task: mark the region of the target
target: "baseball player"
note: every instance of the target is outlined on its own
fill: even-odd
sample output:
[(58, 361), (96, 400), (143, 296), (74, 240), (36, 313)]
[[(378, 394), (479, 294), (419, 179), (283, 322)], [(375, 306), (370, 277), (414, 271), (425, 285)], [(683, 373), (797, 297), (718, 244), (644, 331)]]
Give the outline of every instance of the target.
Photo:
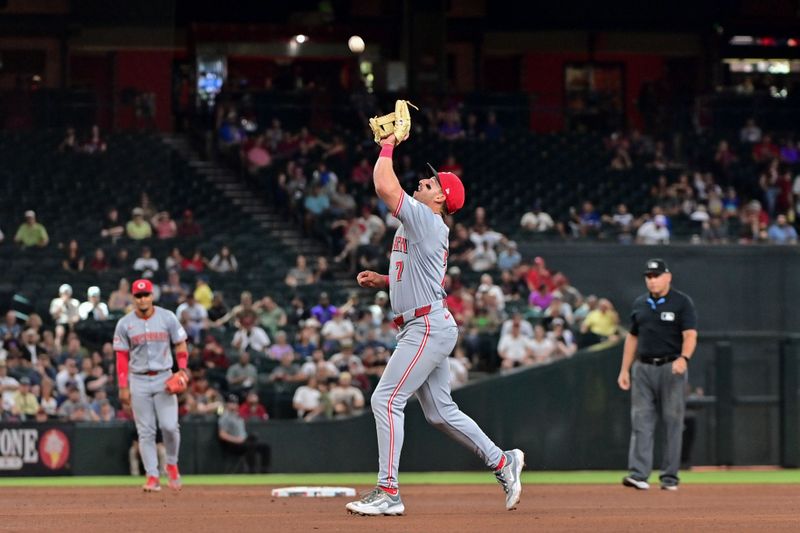
[(458, 330), (455, 320), (444, 304), (445, 292), (442, 285), (447, 267), (449, 230), (442, 216), (454, 213), (463, 206), (465, 195), (462, 182), (455, 174), (444, 172), (438, 173), (431, 167), (432, 176), (421, 180), (412, 198), (403, 191), (393, 170), (392, 157), (396, 136), (392, 134), (381, 141), (382, 149), (374, 170), (374, 184), (378, 194), (401, 223), (394, 236), (388, 277), (369, 270), (359, 273), (356, 280), (363, 287), (389, 290), (395, 325), (399, 327), (398, 344), (372, 396), (371, 404), (376, 422), (379, 453), (379, 471), (377, 487), (358, 501), (347, 503), (346, 508), (352, 513), (362, 515), (402, 515), (405, 509), (398, 490), (398, 468), (404, 435), (404, 408), (410, 396), (416, 393), (428, 422), (473, 451), (491, 468), (506, 494), (506, 509), (516, 509), (521, 493), (520, 473), (524, 465), (524, 453), (518, 449), (504, 452), (494, 444), (472, 419), (459, 410), (451, 396), (448, 357), (456, 345)]
[[(177, 463), (180, 441), (177, 394), (185, 390), (188, 383), (186, 333), (173, 312), (153, 305), (153, 287), (150, 280), (140, 279), (133, 283), (132, 288), (135, 309), (120, 319), (116, 326), (113, 345), (116, 354), (120, 402), (131, 404), (139, 439), (139, 446), (147, 478), (143, 488), (144, 492), (159, 492), (160, 488), (156, 441), (157, 423), (162, 432), (164, 444), (166, 448), (168, 485), (172, 490), (181, 490), (181, 481)], [(170, 345), (174, 346), (178, 372), (172, 374), (173, 359)]]

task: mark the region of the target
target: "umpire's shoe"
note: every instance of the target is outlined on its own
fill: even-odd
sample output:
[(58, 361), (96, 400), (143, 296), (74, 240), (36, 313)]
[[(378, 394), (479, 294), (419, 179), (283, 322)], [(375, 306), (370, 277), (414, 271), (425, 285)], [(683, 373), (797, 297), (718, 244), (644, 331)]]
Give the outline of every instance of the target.
[(348, 503), (345, 508), (352, 514), (367, 516), (390, 515), (402, 515), (404, 512), (404, 505), (400, 497), (399, 490), (394, 495), (390, 494), (380, 487), (376, 487), (360, 500)]
[(622, 484), (625, 486), (634, 488), (638, 490), (647, 490), (651, 487), (648, 482), (644, 480), (640, 480), (635, 478), (631, 476), (627, 476), (622, 480)]
[(518, 449), (514, 449), (509, 451), (504, 452), (504, 459), (503, 466), (495, 471), (495, 476), (498, 482), (502, 487), (506, 495), (506, 510), (514, 510), (518, 506), (521, 496), (522, 487), (521, 480), (521, 472), (525, 464), (524, 459), (524, 453)]

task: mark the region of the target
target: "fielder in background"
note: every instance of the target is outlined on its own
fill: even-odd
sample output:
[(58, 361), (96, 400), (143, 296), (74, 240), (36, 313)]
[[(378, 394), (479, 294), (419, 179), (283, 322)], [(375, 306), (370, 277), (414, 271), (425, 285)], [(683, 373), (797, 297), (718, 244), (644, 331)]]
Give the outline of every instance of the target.
[[(168, 486), (174, 490), (180, 490), (181, 482), (178, 466), (180, 439), (178, 420), (178, 403), (176, 395), (186, 390), (188, 383), (186, 333), (173, 312), (153, 305), (152, 284), (149, 280), (141, 279), (133, 282), (132, 289), (135, 309), (120, 319), (116, 326), (113, 345), (117, 359), (117, 372), (120, 400), (124, 403), (130, 402), (139, 438), (139, 447), (147, 478), (143, 488), (145, 492), (160, 492), (156, 437), (157, 426), (161, 429), (166, 450)], [(171, 345), (175, 347), (175, 359), (178, 370), (173, 374), (173, 360)]]
[(472, 419), (459, 410), (451, 396), (448, 356), (456, 345), (458, 334), (456, 322), (444, 304), (445, 293), (442, 284), (447, 268), (449, 229), (443, 219), (444, 215), (453, 214), (464, 205), (465, 194), (462, 182), (455, 174), (444, 172), (438, 173), (431, 167), (431, 177), (421, 180), (412, 198), (403, 191), (393, 170), (392, 154), (396, 144), (406, 139), (410, 128), (408, 108), (398, 100), (391, 134), (385, 136), (386, 117), (370, 121), (377, 140), (382, 147), (374, 172), (374, 183), (377, 193), (401, 223), (394, 236), (388, 277), (369, 270), (358, 273), (359, 286), (384, 290), (388, 287), (396, 324), (399, 328), (398, 343), (372, 396), (371, 404), (376, 423), (379, 453), (379, 472), (377, 486), (360, 500), (347, 503), (346, 508), (352, 513), (362, 515), (402, 515), (405, 509), (398, 489), (398, 468), (404, 435), (404, 409), (410, 396), (416, 394), (428, 422), (477, 454), (493, 472), (506, 493), (506, 509), (516, 509), (522, 490), (520, 476), (524, 463), (524, 453), (517, 449), (504, 452), (494, 444)]
[(690, 297), (671, 287), (672, 275), (663, 259), (649, 259), (644, 274), (648, 291), (633, 302), (630, 331), (626, 337), (618, 383), (622, 390), (631, 390), (631, 418), (632, 430), (629, 453), (629, 475), (623, 479), (623, 485), (642, 490), (649, 489), (648, 481), (652, 468), (655, 427), (659, 417), (663, 422), (665, 433), (660, 481), (662, 489), (673, 491), (678, 489), (686, 388), (688, 377), (688, 365), (697, 345), (697, 313)]

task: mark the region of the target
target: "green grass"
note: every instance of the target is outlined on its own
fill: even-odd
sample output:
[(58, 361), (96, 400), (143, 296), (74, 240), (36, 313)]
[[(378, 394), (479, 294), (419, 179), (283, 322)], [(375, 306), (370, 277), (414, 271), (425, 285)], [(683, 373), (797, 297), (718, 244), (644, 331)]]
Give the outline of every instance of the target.
[[(375, 474), (363, 473), (337, 473), (333, 474), (275, 474), (253, 475), (186, 475), (183, 480), (185, 485), (282, 485), (286, 486), (321, 485), (370, 485), (375, 483)], [(731, 471), (689, 472), (681, 473), (682, 484), (800, 484), (800, 470), (771, 470), (767, 471)], [(86, 487), (109, 486), (134, 486), (142, 484), (142, 478), (126, 476), (88, 476), (84, 477), (21, 478), (0, 478), (0, 488), (9, 487)], [(599, 471), (537, 472), (523, 473), (524, 484), (618, 484), (625, 472)], [(402, 473), (400, 480), (402, 484), (460, 484), (475, 485), (496, 483), (492, 475), (482, 472), (431, 472), (427, 473)], [(650, 479), (657, 482), (657, 474)]]

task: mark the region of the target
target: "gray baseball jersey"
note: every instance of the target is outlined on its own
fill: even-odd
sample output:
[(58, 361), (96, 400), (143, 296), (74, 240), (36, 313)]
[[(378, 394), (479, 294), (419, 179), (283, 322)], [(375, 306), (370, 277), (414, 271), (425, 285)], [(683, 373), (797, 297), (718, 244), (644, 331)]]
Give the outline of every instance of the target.
[(389, 269), (390, 300), (393, 310), (396, 315), (445, 299), (446, 295), (442, 285), (445, 275), (449, 245), (449, 229), (440, 215), (435, 214), (429, 207), (419, 202), (404, 192), (394, 214), (402, 223), (396, 232), (393, 241)]
[(117, 324), (114, 336), (113, 347), (115, 351), (129, 351), (129, 370), (131, 374), (153, 371), (170, 370), (173, 366), (171, 346), (187, 340), (187, 334), (174, 313), (163, 308), (155, 306), (153, 315), (146, 319), (140, 318), (135, 311), (129, 313), (120, 319)]
[[(469, 416), (460, 411), (451, 396), (448, 356), (457, 344), (458, 329), (454, 319), (447, 309), (440, 304), (431, 306), (429, 313), (406, 321), (397, 337), (398, 343), (372, 396), (371, 404), (377, 427), (379, 458), (378, 486), (396, 488), (398, 484), (398, 469), (404, 437), (404, 408), (411, 395), (416, 394), (428, 422), (477, 454), (487, 466), (496, 467), (501, 460), (503, 453)], [(446, 295), (442, 283), (447, 265), (448, 239), (449, 230), (440, 215), (435, 214), (430, 208), (404, 193), (394, 213), (401, 222), (393, 242), (389, 275), (391, 304), (397, 315), (442, 301)]]

